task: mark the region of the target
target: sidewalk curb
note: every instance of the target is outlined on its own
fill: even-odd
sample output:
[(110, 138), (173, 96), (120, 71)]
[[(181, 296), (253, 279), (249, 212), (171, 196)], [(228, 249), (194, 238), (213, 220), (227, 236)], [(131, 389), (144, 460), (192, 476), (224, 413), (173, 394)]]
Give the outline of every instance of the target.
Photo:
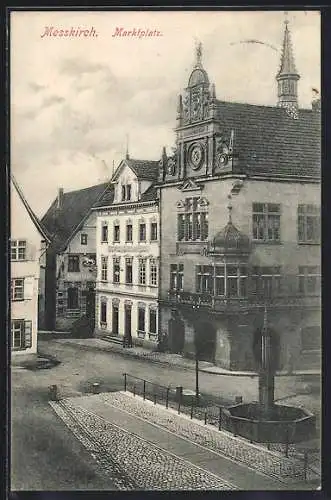
[[(195, 371), (195, 365), (190, 366), (173, 363), (163, 360), (154, 359), (151, 357), (124, 349), (122, 350), (113, 349), (111, 343), (104, 340), (105, 346), (86, 345), (73, 342), (66, 342), (67, 339), (52, 339), (54, 342), (75, 347), (80, 349), (104, 352), (109, 352), (113, 354), (128, 358), (133, 358), (167, 367), (176, 368), (188, 371)], [(220, 376), (243, 377), (256, 378), (260, 375), (256, 372), (232, 371), (228, 370), (220, 371), (216, 369), (206, 367), (208, 368), (199, 368), (199, 372)], [(321, 377), (321, 373), (317, 371), (310, 372), (306, 372), (303, 370), (296, 372), (288, 373), (284, 371), (276, 372), (275, 377), (293, 377), (308, 376)]]

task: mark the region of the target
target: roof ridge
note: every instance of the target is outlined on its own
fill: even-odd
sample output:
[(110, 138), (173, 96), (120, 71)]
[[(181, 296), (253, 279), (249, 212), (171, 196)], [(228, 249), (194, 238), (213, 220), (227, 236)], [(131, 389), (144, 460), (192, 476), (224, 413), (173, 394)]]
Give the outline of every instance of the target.
[(24, 195), (22, 190), (13, 174), (10, 174), (11, 179), (14, 186), (19, 196), (29, 215), (32, 221), (35, 225), (36, 227), (45, 239), (49, 242), (50, 242), (50, 236), (48, 232), (32, 209)]

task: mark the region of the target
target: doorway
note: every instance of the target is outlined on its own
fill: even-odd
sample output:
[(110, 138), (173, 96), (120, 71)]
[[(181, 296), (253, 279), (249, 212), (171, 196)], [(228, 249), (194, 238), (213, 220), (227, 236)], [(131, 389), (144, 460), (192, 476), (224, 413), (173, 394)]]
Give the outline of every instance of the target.
[(169, 344), (169, 348), (172, 353), (182, 353), (184, 349), (185, 337), (185, 325), (183, 320), (181, 320), (179, 316), (173, 316), (168, 322)]
[(195, 327), (195, 347), (198, 353), (199, 360), (215, 363), (216, 339), (216, 330), (214, 326), (209, 322), (198, 322)]

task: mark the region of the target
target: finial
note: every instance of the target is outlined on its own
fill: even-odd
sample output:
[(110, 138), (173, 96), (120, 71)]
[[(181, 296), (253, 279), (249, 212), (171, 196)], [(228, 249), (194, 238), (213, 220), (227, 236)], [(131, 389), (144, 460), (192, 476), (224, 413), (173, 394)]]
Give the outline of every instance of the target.
[(229, 219), (228, 223), (232, 224), (232, 209), (233, 209), (231, 201), (232, 198), (231, 195), (228, 195), (228, 198), (229, 202), (227, 207), (229, 212)]
[(212, 83), (211, 88), (211, 97), (212, 99), (216, 99), (216, 94), (215, 85), (216, 84)]
[(287, 27), (288, 23), (289, 25), (288, 15), (288, 11), (284, 11), (284, 14), (285, 18), (284, 23), (287, 29)]
[(126, 159), (130, 159), (129, 152), (129, 137), (127, 133), (126, 138)]
[(201, 66), (202, 62), (202, 43), (199, 41), (197, 41), (196, 44), (196, 66)]

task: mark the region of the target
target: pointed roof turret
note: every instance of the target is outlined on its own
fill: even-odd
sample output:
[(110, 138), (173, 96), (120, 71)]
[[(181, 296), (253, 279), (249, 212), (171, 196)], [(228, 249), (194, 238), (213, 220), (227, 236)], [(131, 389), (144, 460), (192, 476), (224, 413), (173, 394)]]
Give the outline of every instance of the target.
[(278, 106), (286, 108), (293, 118), (297, 118), (296, 111), (298, 107), (297, 88), (297, 83), (300, 78), (300, 76), (296, 69), (292, 46), (290, 32), (288, 26), (288, 22), (286, 19), (285, 26), (280, 66), (280, 68), (276, 77), (278, 84)]
[(290, 32), (288, 26), (289, 23), (286, 19), (285, 23), (285, 27), (283, 43), (281, 61), (280, 68), (277, 76), (286, 75), (295, 75), (299, 76), (296, 67), (293, 52)]

